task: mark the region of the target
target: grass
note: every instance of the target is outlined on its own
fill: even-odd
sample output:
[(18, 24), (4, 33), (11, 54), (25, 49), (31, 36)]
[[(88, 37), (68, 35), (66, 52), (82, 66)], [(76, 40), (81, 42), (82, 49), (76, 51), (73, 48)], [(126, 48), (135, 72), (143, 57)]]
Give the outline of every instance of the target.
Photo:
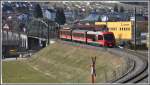
[(107, 74), (107, 80), (108, 80), (112, 79), (113, 75), (113, 72), (116, 68), (116, 66), (124, 64), (123, 63), (123, 61), (121, 57), (115, 57), (117, 56), (111, 54), (106, 51), (98, 51), (90, 49), (77, 47), (77, 46), (66, 45), (61, 43), (55, 43), (43, 49), (37, 53), (27, 60), (15, 61), (3, 61), (3, 70), (2, 68), (3, 74), (3, 83), (50, 83), (90, 83), (91, 81), (90, 69), (91, 59), (92, 55), (93, 57), (95, 56), (97, 57), (96, 62), (96, 74), (97, 72), (96, 81), (97, 83), (101, 83), (106, 81), (105, 76), (106, 78), (105, 74)]
[(37, 71), (36, 71), (30, 67), (26, 64), (21, 62), (22, 61), (11, 61), (7, 62), (3, 62), (3, 75), (2, 73), (3, 79), (3, 83), (17, 83), (15, 82), (20, 83), (29, 83), (27, 82), (34, 83), (43, 82), (47, 82), (50, 80), (48, 79), (50, 78), (46, 77)]

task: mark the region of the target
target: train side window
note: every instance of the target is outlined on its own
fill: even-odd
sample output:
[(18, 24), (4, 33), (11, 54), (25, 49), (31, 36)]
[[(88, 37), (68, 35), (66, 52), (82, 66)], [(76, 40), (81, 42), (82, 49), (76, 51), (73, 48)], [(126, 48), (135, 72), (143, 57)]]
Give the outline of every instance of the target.
[(75, 34), (79, 37), (80, 37), (80, 34), (79, 33)]
[(78, 37), (78, 34), (76, 33), (74, 33), (73, 36)]
[(89, 34), (87, 34), (87, 38), (92, 39), (93, 41), (97, 40), (95, 38), (95, 35)]
[(80, 34), (79, 38), (80, 37), (84, 37), (84, 34)]
[(103, 40), (103, 36), (102, 35), (98, 35), (98, 40)]
[(78, 37), (84, 37), (84, 34), (78, 33), (73, 33), (73, 36)]
[(81, 34), (81, 37), (84, 37), (84, 34)]
[(76, 37), (78, 37), (78, 34), (74, 33), (73, 35)]
[(73, 36), (77, 37), (78, 36), (74, 33), (73, 32)]

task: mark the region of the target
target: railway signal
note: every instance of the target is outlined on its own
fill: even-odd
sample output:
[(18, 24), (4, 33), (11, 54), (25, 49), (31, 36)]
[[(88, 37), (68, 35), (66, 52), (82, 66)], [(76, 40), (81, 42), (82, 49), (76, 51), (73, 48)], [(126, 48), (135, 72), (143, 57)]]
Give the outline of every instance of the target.
[(91, 57), (92, 59), (92, 64), (90, 65), (91, 69), (91, 79), (92, 83), (95, 83), (96, 79), (96, 71), (95, 67), (96, 59), (96, 55), (95, 57)]

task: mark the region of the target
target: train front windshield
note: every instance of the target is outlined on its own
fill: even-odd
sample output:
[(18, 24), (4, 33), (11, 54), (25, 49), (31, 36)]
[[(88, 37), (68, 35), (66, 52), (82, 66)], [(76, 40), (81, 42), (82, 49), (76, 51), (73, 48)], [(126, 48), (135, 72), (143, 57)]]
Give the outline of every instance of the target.
[(104, 40), (112, 41), (115, 40), (114, 35), (112, 34), (104, 34)]

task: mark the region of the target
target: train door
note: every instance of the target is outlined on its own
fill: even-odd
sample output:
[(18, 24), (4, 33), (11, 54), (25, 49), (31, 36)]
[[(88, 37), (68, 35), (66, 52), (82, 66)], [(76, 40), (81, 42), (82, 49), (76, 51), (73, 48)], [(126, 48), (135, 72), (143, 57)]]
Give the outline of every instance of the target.
[(97, 35), (97, 40), (100, 45), (104, 45), (104, 36), (102, 35)]

